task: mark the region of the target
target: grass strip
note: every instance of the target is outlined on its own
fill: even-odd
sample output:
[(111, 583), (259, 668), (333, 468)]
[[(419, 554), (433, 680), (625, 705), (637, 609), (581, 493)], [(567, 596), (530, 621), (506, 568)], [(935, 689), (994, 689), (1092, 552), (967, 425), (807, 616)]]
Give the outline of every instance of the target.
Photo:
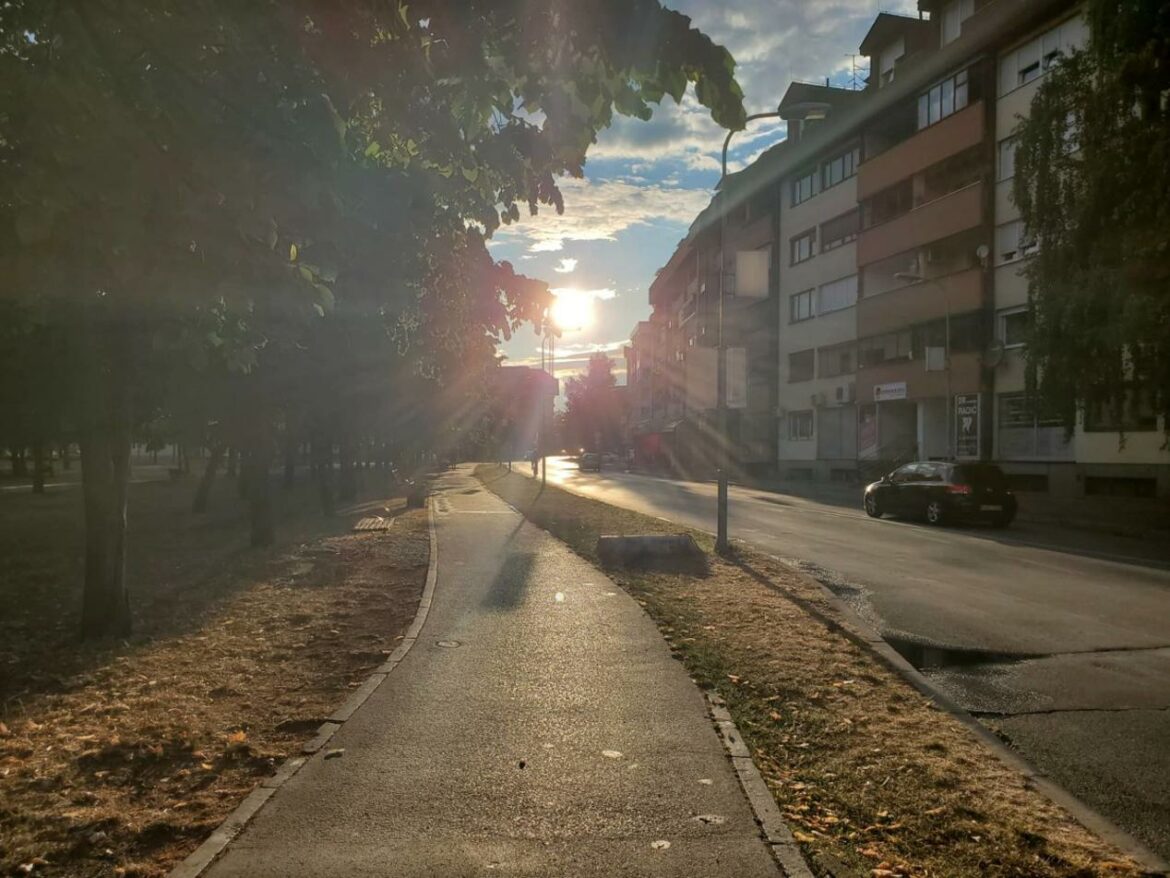
[(1140, 866), (1093, 835), (1004, 764), (963, 725), (939, 709), (884, 664), (835, 629), (837, 613), (819, 587), (777, 559), (739, 547), (728, 560), (715, 556), (710, 535), (548, 486), (493, 465), (481, 465), (475, 473), (486, 486), (590, 562), (597, 563), (595, 545), (600, 534), (691, 533), (711, 559), (704, 574), (611, 570), (608, 575), (641, 603), (699, 686), (722, 695), (814, 872), (821, 875), (881, 878), (940, 876), (1114, 876), (1143, 874)]

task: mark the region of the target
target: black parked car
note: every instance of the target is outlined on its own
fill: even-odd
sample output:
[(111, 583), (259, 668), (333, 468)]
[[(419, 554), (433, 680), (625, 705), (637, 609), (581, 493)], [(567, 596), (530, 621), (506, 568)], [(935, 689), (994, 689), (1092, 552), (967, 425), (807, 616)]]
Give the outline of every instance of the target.
[(996, 465), (980, 463), (917, 462), (904, 465), (865, 489), (864, 510), (873, 518), (886, 514), (922, 516), (933, 526), (956, 520), (984, 520), (998, 527), (1006, 527), (1013, 521), (1017, 510), (1016, 498), (1008, 488), (1004, 473)]

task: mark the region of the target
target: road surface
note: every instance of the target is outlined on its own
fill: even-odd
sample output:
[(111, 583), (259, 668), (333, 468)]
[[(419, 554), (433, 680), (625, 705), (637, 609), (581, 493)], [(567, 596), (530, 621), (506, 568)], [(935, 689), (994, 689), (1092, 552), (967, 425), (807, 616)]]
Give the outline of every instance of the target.
[[(1170, 570), (1170, 547), (1019, 522), (1007, 531), (978, 527), (935, 529), (915, 522), (869, 519), (859, 508), (735, 486), (730, 491), (729, 527), (731, 536), (798, 565), (830, 586), (959, 703), (999, 729), (1034, 764), (1170, 861)], [(711, 532), (715, 518), (715, 485), (612, 471), (582, 473), (568, 458), (549, 458), (548, 481), (589, 497)]]

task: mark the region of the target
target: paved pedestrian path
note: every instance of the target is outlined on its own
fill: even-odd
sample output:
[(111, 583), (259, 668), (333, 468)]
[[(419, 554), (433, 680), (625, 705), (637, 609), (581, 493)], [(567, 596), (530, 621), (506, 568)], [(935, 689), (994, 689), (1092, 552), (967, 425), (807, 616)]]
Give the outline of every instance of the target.
[(778, 874), (704, 706), (703, 699), (636, 602), (593, 568), (486, 490), (464, 468), (442, 477), (434, 500), (438, 543), (437, 584), (431, 611), (413, 650), (328, 744), (345, 751), (341, 759), (316, 756), (272, 798), (210, 871), (213, 878), (283, 876), (557, 876), (665, 876), (753, 878)]

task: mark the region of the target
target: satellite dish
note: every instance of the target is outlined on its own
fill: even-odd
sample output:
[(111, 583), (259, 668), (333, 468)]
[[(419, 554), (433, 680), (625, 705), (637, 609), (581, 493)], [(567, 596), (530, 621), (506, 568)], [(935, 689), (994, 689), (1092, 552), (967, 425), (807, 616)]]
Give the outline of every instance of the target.
[(1005, 346), (1003, 341), (999, 339), (994, 339), (989, 344), (984, 353), (984, 364), (990, 368), (996, 368), (1003, 362), (1005, 355)]

